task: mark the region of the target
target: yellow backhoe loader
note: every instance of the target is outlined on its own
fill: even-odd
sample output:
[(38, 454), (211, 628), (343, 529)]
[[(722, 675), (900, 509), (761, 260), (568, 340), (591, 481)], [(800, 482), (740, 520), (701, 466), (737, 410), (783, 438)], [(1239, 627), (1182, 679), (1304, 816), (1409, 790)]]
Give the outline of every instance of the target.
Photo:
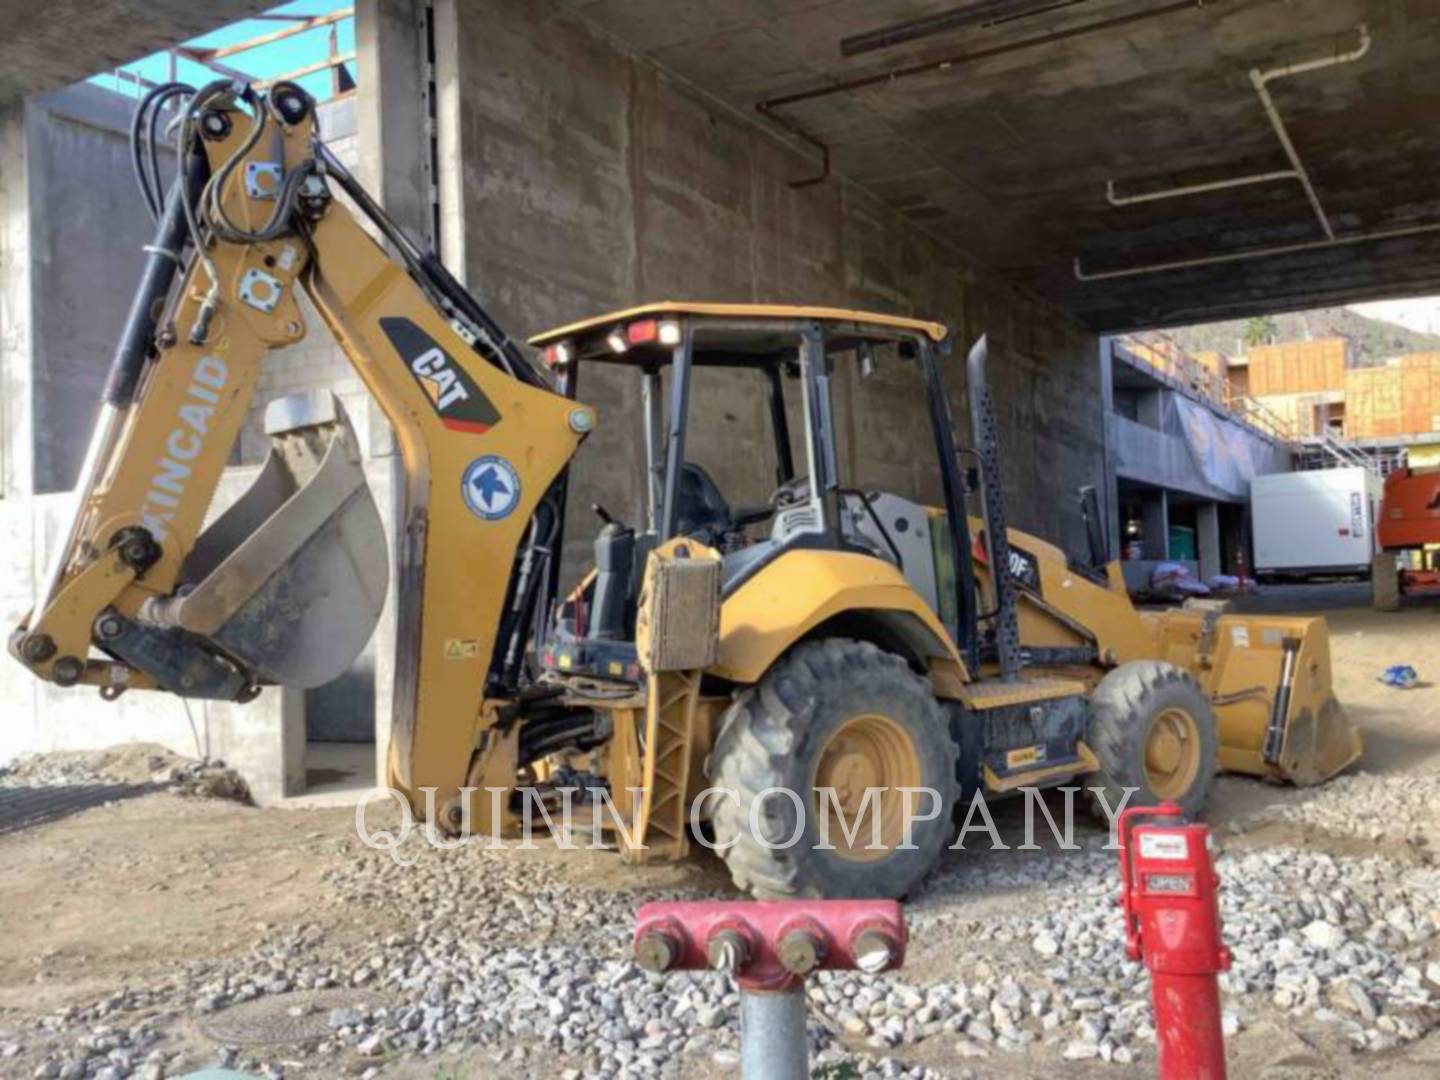
[[(267, 406), (271, 453), (251, 490), (206, 526), (212, 494), (249, 408), (266, 350), (296, 343), (306, 332), (293, 290), (302, 287), (394, 428), (406, 474), (399, 532), (396, 688), (388, 769), (393, 785), (446, 831), (513, 829), (526, 802), (601, 791), (618, 813), (607, 826), (627, 860), (681, 857), (697, 829), (723, 851), (737, 884), (760, 895), (904, 895), (934, 863), (958, 801), (1085, 778), (1118, 800), (1126, 787), (1198, 811), (1217, 767), (1297, 784), (1323, 781), (1359, 757), (1360, 743), (1332, 693), (1324, 620), (1134, 609), (1105, 549), (1093, 490), (1082, 501), (1091, 543), (1086, 561), (1007, 527), (982, 338), (968, 354), (972, 447), (958, 447), (939, 371), (951, 338), (937, 323), (826, 308), (664, 303), (591, 319), (535, 338), (544, 367), (520, 350), (437, 261), (398, 230), (316, 137), (313, 100), (293, 83), (258, 91), (223, 80), (199, 89), (167, 83), (143, 99), (135, 121), (137, 173), (158, 222), (80, 480), (78, 509), (34, 610), (11, 637), (11, 652), (39, 677), (113, 697), (134, 689), (243, 702), (269, 683), (309, 688), (339, 676), (368, 641), (383, 604), (391, 562), (348, 419), (331, 394), (292, 395)], [(601, 363), (629, 369), (644, 403), (643, 520), (631, 527), (602, 513), (593, 569), (563, 597), (559, 578), (568, 464), (597, 419), (576, 396), (581, 369)], [(880, 360), (911, 372), (929, 407), (926, 443), (942, 496), (939, 508), (851, 485), (841, 473), (831, 393), (844, 364), (866, 373)], [(694, 374), (709, 367), (759, 382), (774, 433), (775, 490), (762, 505), (736, 508), (686, 452)], [(163, 105), (178, 101), (175, 180), (162, 192), (153, 144)], [(939, 805), (910, 814), (915, 788), (930, 789)]]

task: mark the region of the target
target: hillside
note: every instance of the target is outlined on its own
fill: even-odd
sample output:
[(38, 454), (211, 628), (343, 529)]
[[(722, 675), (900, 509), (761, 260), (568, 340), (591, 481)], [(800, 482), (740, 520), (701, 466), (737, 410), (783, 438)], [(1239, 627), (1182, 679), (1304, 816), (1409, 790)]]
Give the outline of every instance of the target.
[[(1413, 352), (1440, 351), (1440, 335), (1422, 333), (1391, 323), (1369, 318), (1343, 307), (1336, 307), (1268, 316), (1270, 340), (1281, 342), (1335, 336), (1345, 337), (1351, 341), (1353, 361), (1357, 366), (1375, 365), (1395, 356)], [(1168, 330), (1166, 334), (1189, 352), (1216, 350), (1232, 355), (1242, 351), (1251, 320), (1233, 320)]]

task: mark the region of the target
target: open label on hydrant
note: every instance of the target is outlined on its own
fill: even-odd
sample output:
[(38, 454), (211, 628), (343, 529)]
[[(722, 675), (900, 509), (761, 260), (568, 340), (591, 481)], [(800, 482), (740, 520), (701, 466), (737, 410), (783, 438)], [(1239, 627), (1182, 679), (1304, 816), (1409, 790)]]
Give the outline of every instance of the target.
[(1145, 885), (1146, 891), (1152, 893), (1189, 894), (1193, 893), (1195, 884), (1193, 876), (1188, 874), (1148, 874), (1145, 878)]

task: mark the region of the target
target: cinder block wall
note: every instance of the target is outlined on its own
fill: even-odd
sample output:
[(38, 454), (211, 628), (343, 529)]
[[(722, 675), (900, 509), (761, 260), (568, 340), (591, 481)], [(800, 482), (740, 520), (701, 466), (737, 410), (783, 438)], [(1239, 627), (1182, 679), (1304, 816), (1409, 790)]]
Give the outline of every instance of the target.
[[(750, 121), (712, 104), (624, 53), (548, 0), (443, 0), (436, 8), (442, 134), (451, 123), (456, 150), (442, 165), (445, 259), (461, 262), (468, 283), (512, 334), (528, 334), (586, 315), (662, 299), (805, 302), (915, 315), (947, 322), (957, 333), (947, 379), (958, 424), (967, 429), (960, 367), (972, 337), (988, 331), (992, 344), (991, 376), (1003, 433), (1012, 522), (1080, 550), (1084, 540), (1070, 493), (1081, 483), (1103, 483), (1103, 420), (1096, 339), (1051, 306), (1019, 294), (966, 262), (962, 249), (932, 239), (863, 190), (837, 180), (794, 191), (788, 181), (814, 171), (814, 164)], [(872, 380), (848, 380), (838, 392), (839, 424), (859, 483), (931, 500), (939, 498), (938, 477), (915, 373), (885, 369)], [(581, 373), (580, 396), (598, 407), (600, 424), (575, 467), (566, 561), (573, 567), (586, 557), (592, 501), (635, 519), (639, 508), (638, 393), (629, 374), (593, 368)], [(759, 394), (737, 376), (697, 399), (704, 413), (692, 436), (691, 457), (707, 467), (731, 498), (773, 486), (770, 459), (755, 449), (765, 421)]]

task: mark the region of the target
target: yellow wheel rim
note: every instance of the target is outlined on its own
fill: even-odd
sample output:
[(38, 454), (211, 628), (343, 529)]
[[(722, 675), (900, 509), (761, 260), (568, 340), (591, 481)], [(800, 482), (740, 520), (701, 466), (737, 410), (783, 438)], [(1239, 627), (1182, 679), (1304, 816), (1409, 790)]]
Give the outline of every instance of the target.
[(1151, 723), (1145, 742), (1145, 767), (1147, 782), (1156, 796), (1167, 799), (1179, 799), (1189, 791), (1198, 776), (1201, 755), (1198, 725), (1189, 712), (1181, 708), (1173, 707), (1160, 712)]
[[(862, 863), (882, 858), (903, 841), (907, 797), (911, 814), (928, 813), (929, 805), (922, 794), (905, 795), (899, 788), (920, 788), (923, 774), (922, 765), (913, 740), (900, 722), (882, 714), (863, 714), (848, 719), (830, 736), (820, 752), (813, 782), (813, 804), (822, 835), (841, 857)], [(869, 849), (878, 835), (879, 849)]]

